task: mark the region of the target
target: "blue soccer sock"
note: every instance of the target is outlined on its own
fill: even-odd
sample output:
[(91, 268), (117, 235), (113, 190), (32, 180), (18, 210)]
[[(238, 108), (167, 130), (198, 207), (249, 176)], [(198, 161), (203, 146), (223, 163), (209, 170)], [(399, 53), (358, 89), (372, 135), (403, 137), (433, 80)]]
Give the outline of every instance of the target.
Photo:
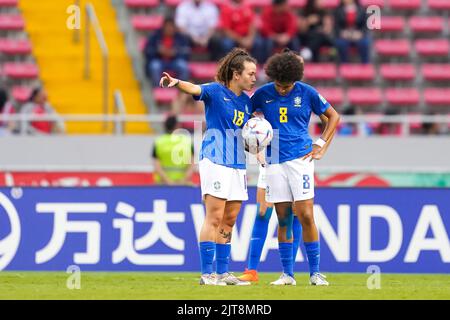
[(283, 272), (293, 277), (294, 276), (293, 269), (293, 264), (294, 266), (293, 259), (293, 247), (292, 243), (282, 242), (280, 244), (279, 242), (279, 247), (280, 257), (283, 268)]
[(216, 254), (217, 270), (217, 274), (223, 274), (228, 272), (229, 261), (231, 250), (231, 246), (228, 242), (228, 244), (216, 244)]
[(206, 241), (208, 242), (201, 242), (199, 243), (199, 247), (201, 263), (201, 273), (204, 274), (211, 274), (213, 271), (213, 262), (216, 249), (216, 245), (215, 243), (211, 241)]
[(311, 276), (314, 273), (318, 273), (319, 271), (320, 255), (320, 243), (321, 242), (317, 241), (316, 242), (312, 242), (304, 243), (307, 255), (309, 266)]
[(302, 228), (301, 224), (298, 219), (298, 217), (294, 215), (293, 224), (293, 228), (292, 226), (293, 232), (293, 258), (294, 264), (296, 259), (296, 258), (299, 246), (299, 244), (302, 238)]
[(259, 213), (260, 204), (258, 202), (257, 207), (257, 213), (254, 224), (250, 244), (250, 251), (248, 265), (248, 269), (253, 270), (257, 270), (259, 264), (262, 251), (267, 235), (268, 229), (268, 225), (274, 208), (268, 207), (263, 217)]

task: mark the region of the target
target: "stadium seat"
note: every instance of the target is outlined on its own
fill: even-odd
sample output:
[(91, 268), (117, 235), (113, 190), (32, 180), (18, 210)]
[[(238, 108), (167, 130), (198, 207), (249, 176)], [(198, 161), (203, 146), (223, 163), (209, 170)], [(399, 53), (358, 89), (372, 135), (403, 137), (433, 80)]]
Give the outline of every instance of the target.
[(444, 28), (444, 20), (442, 17), (438, 17), (434, 16), (435, 17), (419, 16), (415, 16), (410, 18), (409, 23), (410, 29), (415, 33), (419, 33), (432, 32), (441, 33)]
[(129, 8), (135, 9), (144, 8), (153, 8), (159, 6), (159, 0), (125, 0), (125, 5)]
[(11, 91), (11, 94), (14, 99), (18, 102), (23, 103), (27, 101), (31, 95), (32, 89), (29, 87), (18, 86), (14, 86)]
[(424, 79), (430, 81), (449, 81), (450, 79), (450, 64), (423, 64), (421, 68), (422, 74)]
[(13, 39), (3, 38), (4, 39), (0, 39), (0, 52), (4, 54), (11, 55), (24, 55), (31, 54), (32, 50), (32, 46), (30, 41), (25, 39), (21, 40), (17, 40)]
[(418, 90), (415, 88), (388, 88), (385, 92), (386, 99), (388, 103), (393, 106), (405, 106), (418, 105), (420, 101), (420, 96)]
[(344, 64), (340, 66), (339, 74), (342, 78), (348, 81), (367, 81), (375, 79), (376, 74), (374, 66), (371, 64)]
[(133, 26), (136, 31), (141, 31), (145, 32), (152, 31), (156, 30), (162, 27), (164, 19), (165, 18), (161, 15), (136, 15), (131, 18), (131, 22)]
[(450, 46), (448, 40), (442, 39), (435, 39), (437, 40), (429, 39), (419, 39), (421, 40), (416, 40), (415, 44), (415, 48), (418, 54), (425, 57), (426, 56), (446, 56), (449, 54), (450, 50)]
[(337, 106), (342, 104), (344, 100), (344, 93), (342, 88), (336, 87), (316, 87), (317, 91), (333, 106)]
[(380, 73), (383, 79), (393, 81), (410, 81), (415, 79), (416, 75), (416, 71), (414, 65), (410, 64), (383, 64), (380, 68)]
[(347, 93), (349, 102), (354, 105), (361, 106), (369, 106), (378, 105), (382, 103), (382, 94), (380, 88), (350, 88)]
[(377, 32), (382, 33), (401, 32), (403, 31), (406, 24), (405, 22), (405, 18), (401, 16), (382, 16), (380, 21), (381, 27), (381, 28), (376, 30)]
[[(246, 4), (250, 5), (252, 8), (256, 9), (256, 8), (260, 9), (264, 7), (269, 6), (272, 4), (272, 0), (246, 0)], [(306, 4), (307, 0), (288, 0), (288, 4), (293, 8), (297, 9), (299, 8), (303, 8)]]
[(5, 31), (10, 31), (23, 30), (25, 26), (24, 18), (20, 15), (14, 14), (2, 14), (4, 15), (0, 15), (0, 30)]
[(333, 9), (339, 6), (340, 0), (322, 0), (321, 3), (322, 7), (326, 9)]
[(450, 1), (446, 0), (428, 0), (427, 6), (428, 4), (429, 9), (436, 10), (450, 10)]
[(196, 79), (203, 80), (210, 80), (214, 79), (217, 69), (217, 64), (214, 62), (190, 62), (189, 65), (189, 69), (192, 77)]
[(153, 91), (153, 97), (154, 101), (158, 104), (166, 104), (166, 105), (171, 103), (177, 98), (178, 94), (178, 89), (174, 88), (154, 88)]
[(440, 106), (450, 106), (450, 89), (446, 88), (445, 89), (437, 88), (429, 88), (424, 90), (424, 96), (425, 102), (427, 105)]
[(416, 10), (420, 9), (421, 5), (421, 0), (390, 0), (388, 1), (391, 9), (394, 10)]
[(17, 7), (18, 3), (18, 0), (0, 0), (0, 7)]
[(337, 78), (337, 68), (335, 64), (333, 63), (309, 63), (305, 68), (305, 79), (314, 81), (321, 80), (333, 80)]
[(10, 62), (4, 64), (3, 72), (5, 76), (9, 77), (8, 78), (21, 80), (22, 79), (33, 79), (37, 78), (39, 73), (38, 68), (34, 63), (10, 63)]
[(385, 0), (360, 0), (360, 4), (364, 7), (369, 7), (370, 5), (374, 5), (380, 7), (380, 8), (384, 8), (385, 6)]
[[(165, 5), (166, 5), (170, 7), (175, 7), (179, 5), (183, 0), (164, 0)], [(220, 5), (228, 1), (229, 0), (212, 0), (210, 1), (216, 4), (216, 5)]]
[(411, 50), (411, 46), (409, 41), (405, 39), (397, 39), (393, 40), (389, 39), (381, 39), (375, 41), (375, 50), (379, 55), (388, 57), (399, 56), (406, 57), (404, 56), (409, 56)]

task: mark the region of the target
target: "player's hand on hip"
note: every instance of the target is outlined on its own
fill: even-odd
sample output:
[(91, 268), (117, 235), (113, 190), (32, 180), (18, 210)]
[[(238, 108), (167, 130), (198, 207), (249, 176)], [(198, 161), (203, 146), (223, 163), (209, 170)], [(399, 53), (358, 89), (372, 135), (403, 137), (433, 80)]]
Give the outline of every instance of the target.
[(170, 88), (176, 86), (179, 82), (179, 80), (170, 76), (167, 72), (163, 72), (163, 76), (161, 77), (159, 85), (161, 86), (159, 87), (165, 88), (163, 87)]
[(319, 160), (323, 157), (324, 153), (323, 151), (325, 151), (320, 146), (313, 144), (313, 150), (309, 153), (301, 158), (303, 159), (301, 160), (306, 160), (309, 158), (310, 163), (313, 160)]

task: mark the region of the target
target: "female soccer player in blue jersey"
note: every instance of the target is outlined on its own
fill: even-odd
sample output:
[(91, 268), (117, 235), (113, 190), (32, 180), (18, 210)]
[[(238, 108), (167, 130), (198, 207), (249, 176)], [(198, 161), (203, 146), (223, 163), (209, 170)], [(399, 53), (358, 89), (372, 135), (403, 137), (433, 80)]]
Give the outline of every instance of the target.
[[(245, 153), (240, 130), (246, 122), (250, 116), (251, 102), (244, 90), (248, 91), (254, 87), (256, 80), (256, 61), (243, 49), (235, 48), (220, 61), (216, 78), (216, 82), (198, 85), (172, 78), (168, 73), (164, 73), (159, 84), (164, 87), (175, 87), (184, 92), (193, 95), (195, 99), (204, 101), (207, 128), (204, 137), (200, 156), (199, 169), (201, 184), (201, 188), (206, 210), (206, 217), (200, 233), (200, 241), (199, 246), (201, 261), (201, 275), (200, 284), (209, 285), (249, 285), (249, 282), (242, 281), (227, 271), (231, 250), (230, 246), (232, 231), (243, 201), (248, 200), (246, 176), (246, 164)], [(213, 264), (214, 256), (216, 256), (217, 277), (213, 272)]]
[[(319, 235), (315, 224), (313, 210), (314, 188), (314, 160), (320, 160), (323, 156), (331, 141), (340, 118), (339, 114), (335, 110), (314, 88), (300, 81), (303, 75), (303, 63), (294, 52), (287, 50), (268, 59), (265, 69), (267, 76), (273, 81), (259, 88), (252, 97), (252, 111), (261, 111), (274, 128), (274, 139), (267, 149), (266, 201), (275, 204), (279, 225), (286, 226), (287, 232), (279, 237), (279, 248), (283, 271), (282, 277), (270, 284), (277, 285), (295, 285), (293, 266), (294, 262), (292, 244), (292, 237), (289, 231), (292, 227), (292, 208), (302, 225), (303, 233), (303, 238), (310, 269), (310, 285), (328, 285), (326, 279), (319, 271), (320, 249)], [(320, 138), (313, 143), (308, 131), (311, 112), (319, 116), (327, 124)]]

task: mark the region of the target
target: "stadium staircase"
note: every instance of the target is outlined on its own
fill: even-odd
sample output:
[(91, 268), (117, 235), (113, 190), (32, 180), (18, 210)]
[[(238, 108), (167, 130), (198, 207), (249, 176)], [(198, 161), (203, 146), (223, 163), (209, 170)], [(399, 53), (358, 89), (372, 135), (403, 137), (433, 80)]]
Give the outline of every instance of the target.
[[(73, 40), (74, 31), (65, 27), (70, 14), (66, 12), (69, 6), (74, 4), (74, 0), (19, 0), (19, 6), (26, 23), (26, 30), (33, 45), (33, 53), (39, 67), (40, 77), (48, 93), (51, 105), (61, 114), (103, 114), (102, 95), (102, 64), (101, 51), (95, 36), (95, 32), (91, 30), (91, 80), (85, 80), (83, 76), (84, 66), (84, 44), (85, 14), (84, 5), (88, 2), (93, 4), (108, 45), (110, 60), (109, 65), (110, 81), (109, 104), (109, 113), (112, 114), (114, 109), (113, 100), (113, 92), (117, 89), (121, 90), (125, 104), (127, 114), (146, 114), (147, 109), (143, 101), (138, 83), (133, 73), (131, 60), (126, 50), (124, 38), (118, 27), (115, 11), (110, 1), (100, 0), (81, 1), (81, 19), (80, 42), (76, 44)], [(104, 131), (102, 123), (92, 122), (70, 122), (65, 124), (69, 133), (95, 134), (112, 132), (112, 124)], [(148, 133), (152, 131), (146, 123), (127, 123), (125, 133)]]

